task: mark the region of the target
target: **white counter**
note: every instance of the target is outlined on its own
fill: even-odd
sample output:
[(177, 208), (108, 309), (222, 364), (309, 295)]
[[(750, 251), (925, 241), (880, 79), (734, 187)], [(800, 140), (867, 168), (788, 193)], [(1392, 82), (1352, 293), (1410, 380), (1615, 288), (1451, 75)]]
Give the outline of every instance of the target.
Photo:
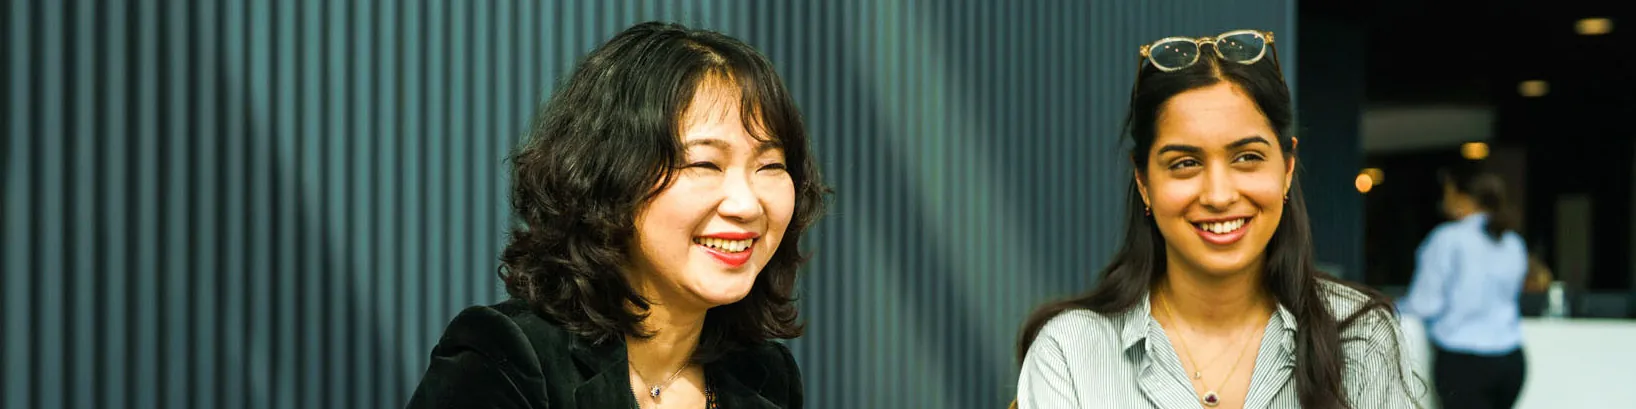
[[(1594, 319), (1549, 320), (1525, 318), (1523, 323), (1524, 347), (1527, 366), (1525, 385), (1516, 409), (1623, 408), (1636, 409), (1636, 320)], [(1406, 345), (1406, 351), (1417, 361), (1419, 373), (1431, 383), (1431, 351), (1422, 322), (1410, 319), (1403, 323), (1406, 337), (1411, 345)], [(1431, 398), (1427, 409), (1436, 409), (1435, 398)]]

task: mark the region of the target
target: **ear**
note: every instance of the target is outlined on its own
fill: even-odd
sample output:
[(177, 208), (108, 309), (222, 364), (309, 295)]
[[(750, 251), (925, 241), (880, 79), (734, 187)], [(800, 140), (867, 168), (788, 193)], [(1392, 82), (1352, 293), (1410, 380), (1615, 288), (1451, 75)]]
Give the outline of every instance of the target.
[(1142, 172), (1141, 170), (1133, 170), (1133, 179), (1138, 189), (1141, 199), (1145, 206), (1151, 207), (1151, 202)]
[(1296, 166), (1296, 156), (1292, 153), (1298, 150), (1299, 142), (1299, 138), (1291, 135), (1291, 152), (1286, 157), (1285, 194), (1286, 198), (1289, 195), (1292, 188), (1293, 178), (1293, 173)]
[(1285, 195), (1288, 196), (1293, 185), (1294, 170), (1296, 167), (1297, 158), (1293, 155), (1286, 158), (1285, 191)]

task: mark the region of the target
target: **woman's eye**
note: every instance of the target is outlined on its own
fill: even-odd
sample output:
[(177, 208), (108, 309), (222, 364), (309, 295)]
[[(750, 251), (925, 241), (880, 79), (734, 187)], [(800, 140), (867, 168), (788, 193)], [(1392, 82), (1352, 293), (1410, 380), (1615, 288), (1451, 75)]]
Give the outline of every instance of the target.
[(1264, 157), (1262, 155), (1254, 153), (1247, 153), (1240, 156), (1235, 160), (1242, 162), (1247, 161), (1251, 161), (1255, 162), (1264, 161)]
[(1184, 160), (1179, 160), (1171, 164), (1169, 168), (1173, 170), (1191, 167), (1199, 166), (1200, 164), (1197, 160), (1191, 159), (1182, 159)]
[(719, 166), (714, 163), (710, 162), (694, 162), (683, 167), (686, 168), (693, 168), (713, 170), (721, 170)]

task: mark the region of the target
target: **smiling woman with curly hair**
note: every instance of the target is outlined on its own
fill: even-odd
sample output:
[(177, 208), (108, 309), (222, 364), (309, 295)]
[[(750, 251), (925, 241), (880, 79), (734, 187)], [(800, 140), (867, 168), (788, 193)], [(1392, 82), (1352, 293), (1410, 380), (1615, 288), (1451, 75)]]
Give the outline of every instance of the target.
[(540, 112), (527, 140), (514, 155), (513, 207), (520, 221), (501, 256), (500, 276), (512, 299), (500, 304), (467, 308), (448, 325), (409, 407), (598, 408), (803, 407), (801, 377), (789, 349), (772, 340), (801, 336), (793, 294), (796, 273), (804, 258), (799, 251), (799, 237), (822, 215), (827, 188), (811, 155), (801, 114), (769, 61), (755, 49), (729, 36), (670, 24), (645, 23), (627, 29), (591, 53)]

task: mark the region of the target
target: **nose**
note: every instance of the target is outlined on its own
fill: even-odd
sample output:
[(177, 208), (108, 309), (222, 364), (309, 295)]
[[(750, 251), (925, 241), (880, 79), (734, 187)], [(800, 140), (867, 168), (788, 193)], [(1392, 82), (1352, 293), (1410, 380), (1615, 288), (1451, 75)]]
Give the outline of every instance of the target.
[(744, 172), (735, 177), (728, 177), (722, 186), (723, 190), (723, 198), (717, 209), (718, 213), (724, 217), (738, 221), (745, 222), (756, 220), (764, 213), (760, 198), (755, 189), (752, 175)]
[(1211, 211), (1224, 211), (1229, 209), (1234, 203), (1240, 199), (1240, 194), (1229, 170), (1223, 169), (1218, 165), (1207, 170), (1204, 176), (1205, 182), (1199, 197), (1199, 203)]

